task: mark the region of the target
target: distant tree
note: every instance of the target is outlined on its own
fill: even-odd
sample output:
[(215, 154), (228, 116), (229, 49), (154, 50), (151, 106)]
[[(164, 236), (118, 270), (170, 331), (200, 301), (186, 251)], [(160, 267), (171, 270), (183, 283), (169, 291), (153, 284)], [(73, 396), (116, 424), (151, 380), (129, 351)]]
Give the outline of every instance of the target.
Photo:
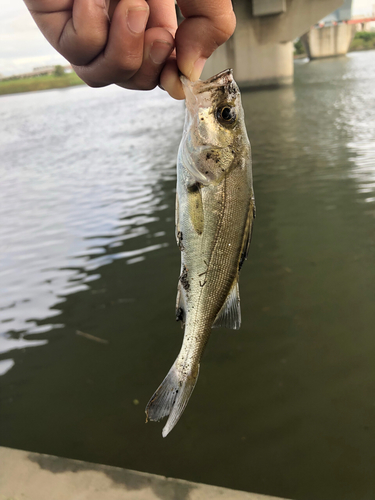
[(301, 40), (299, 38), (294, 44), (294, 54), (297, 55), (305, 54), (305, 49)]
[(361, 31), (363, 32), (357, 32), (355, 35), (355, 39), (360, 39), (366, 41), (371, 41), (375, 39), (375, 32), (367, 32)]
[(350, 46), (349, 51), (367, 50), (371, 50), (375, 49), (375, 32), (357, 32)]
[(54, 72), (54, 76), (59, 77), (63, 76), (65, 74), (65, 70), (64, 70), (63, 66), (59, 65), (56, 65), (55, 68)]

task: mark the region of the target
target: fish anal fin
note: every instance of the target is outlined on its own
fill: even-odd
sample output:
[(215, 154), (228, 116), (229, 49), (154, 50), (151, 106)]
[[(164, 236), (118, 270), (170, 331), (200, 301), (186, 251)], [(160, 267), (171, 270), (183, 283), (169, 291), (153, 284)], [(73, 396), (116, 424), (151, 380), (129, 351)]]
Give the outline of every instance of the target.
[(239, 288), (238, 281), (236, 281), (228, 295), (227, 299), (219, 312), (213, 325), (212, 328), (216, 328), (223, 327), (236, 330), (240, 328), (241, 324), (241, 316), (240, 301)]

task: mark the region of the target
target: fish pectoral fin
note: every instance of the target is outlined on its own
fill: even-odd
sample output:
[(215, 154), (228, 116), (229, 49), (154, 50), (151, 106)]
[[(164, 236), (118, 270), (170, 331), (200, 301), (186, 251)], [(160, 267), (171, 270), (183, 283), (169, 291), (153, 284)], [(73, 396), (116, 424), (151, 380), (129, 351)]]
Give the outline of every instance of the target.
[(177, 289), (176, 306), (176, 321), (182, 321), (183, 325), (185, 324), (186, 320), (186, 316), (185, 293), (179, 280)]
[(236, 280), (224, 304), (218, 314), (212, 328), (216, 328), (223, 327), (236, 330), (240, 328), (241, 324), (241, 316), (240, 301), (239, 288), (238, 281)]
[(191, 222), (197, 234), (200, 235), (203, 233), (204, 225), (204, 214), (202, 197), (201, 186), (199, 183), (195, 183), (188, 187), (188, 210), (190, 217)]
[(239, 264), (239, 270), (241, 270), (243, 263), (247, 259), (249, 251), (251, 241), (253, 226), (253, 222), (255, 218), (256, 214), (255, 201), (252, 197), (250, 204), (244, 233), (241, 254)]

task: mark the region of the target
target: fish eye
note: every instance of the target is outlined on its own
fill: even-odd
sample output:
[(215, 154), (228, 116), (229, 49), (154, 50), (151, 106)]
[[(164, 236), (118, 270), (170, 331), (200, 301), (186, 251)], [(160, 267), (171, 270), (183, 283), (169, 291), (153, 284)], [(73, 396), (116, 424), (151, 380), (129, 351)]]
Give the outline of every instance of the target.
[(236, 117), (236, 112), (234, 107), (229, 107), (231, 106), (225, 105), (227, 106), (219, 107), (216, 112), (216, 116), (219, 122), (225, 125), (226, 124), (232, 124), (235, 122), (237, 115)]

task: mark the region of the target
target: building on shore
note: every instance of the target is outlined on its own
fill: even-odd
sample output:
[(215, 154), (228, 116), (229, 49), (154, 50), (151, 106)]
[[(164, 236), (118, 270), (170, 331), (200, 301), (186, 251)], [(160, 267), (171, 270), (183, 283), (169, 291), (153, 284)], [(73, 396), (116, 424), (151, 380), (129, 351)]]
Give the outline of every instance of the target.
[[(31, 78), (41, 76), (53, 75), (56, 70), (57, 65), (48, 65), (50, 66), (35, 67), (32, 71), (24, 73), (8, 76), (5, 77), (0, 74), (0, 81), (19, 80), (17, 79)], [(70, 64), (66, 66), (62, 66), (64, 73), (71, 73), (73, 70)]]

